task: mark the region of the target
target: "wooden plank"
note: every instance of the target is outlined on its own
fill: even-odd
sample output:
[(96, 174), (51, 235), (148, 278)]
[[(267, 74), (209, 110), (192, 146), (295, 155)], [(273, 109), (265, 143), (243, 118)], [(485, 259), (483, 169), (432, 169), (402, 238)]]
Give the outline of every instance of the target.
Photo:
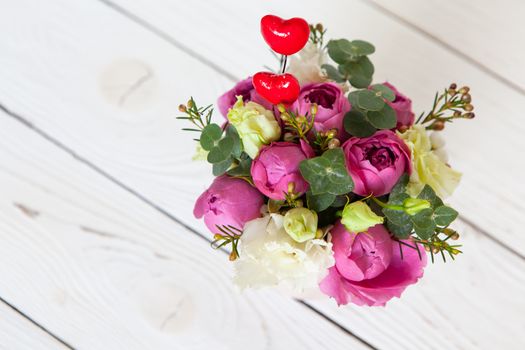
[(521, 45), (525, 32), (525, 26), (521, 23), (525, 13), (525, 2), (517, 0), (492, 1), (488, 0), (474, 1), (467, 0), (447, 1), (430, 0), (425, 2), (414, 0), (398, 0), (388, 1), (364, 0), (379, 9), (399, 18), (399, 20), (421, 32), (427, 37), (438, 42), (444, 48), (451, 51), (478, 66), (483, 70), (525, 95), (525, 70), (523, 66), (525, 59), (525, 51)]
[[(2, 58), (15, 73), (7, 69), (0, 71), (12, 85), (1, 86), (0, 100), (8, 102), (35, 124), (57, 135), (61, 141), (73, 145), (76, 152), (87, 156), (99, 166), (126, 183), (131, 183), (171, 213), (188, 221), (194, 197), (210, 178), (205, 164), (189, 163), (190, 151), (185, 145), (189, 138), (175, 140), (173, 132), (180, 126), (166, 115), (175, 109), (177, 102), (158, 91), (173, 91), (175, 95), (187, 94), (193, 81), (205, 81), (215, 86), (201, 84), (203, 98), (211, 98), (230, 83), (215, 76), (214, 72), (187, 59), (183, 54), (164, 43), (91, 4), (83, 4), (86, 8), (78, 9), (70, 7), (68, 3), (49, 3), (38, 9), (44, 21), (33, 18), (38, 37), (22, 41), (39, 55), (38, 60), (22, 56), (16, 61), (11, 55), (20, 53), (13, 39), (6, 40), (7, 55)], [(491, 298), (498, 290), (475, 289), (460, 278), (469, 275), (474, 281), (484, 278), (481, 272), (500, 268), (488, 265), (455, 268), (447, 266), (447, 280), (453, 280), (458, 289), (480, 293), (481, 304), (470, 304), (468, 293), (456, 300), (456, 290), (442, 290), (440, 282), (427, 277), (424, 281), (431, 287), (426, 292), (417, 287), (408, 290), (421, 297), (408, 296), (401, 301), (395, 300), (386, 310), (400, 304), (394, 312), (384, 312), (380, 309), (335, 308), (332, 303), (326, 303), (325, 313), (331, 312), (353, 329), (357, 326), (364, 337), (378, 347), (404, 349), (421, 349), (421, 342), (414, 343), (410, 337), (398, 337), (406, 332), (408, 325), (413, 332), (426, 335), (434, 341), (454, 348), (458, 344), (474, 344), (472, 329), (467, 330), (466, 335), (452, 332), (450, 337), (442, 335), (444, 330), (449, 330), (460, 321), (453, 320), (437, 328), (431, 316), (447, 314), (458, 303), (466, 303), (468, 307), (461, 322), (472, 328), (470, 316), (482, 317), (505, 314), (504, 322), (493, 327), (494, 333), (482, 333), (487, 344), (507, 344), (508, 339), (517, 339), (515, 327), (522, 327), (519, 316), (524, 306), (516, 299), (510, 299), (505, 303)], [(99, 94), (95, 77), (101, 68), (113, 60), (115, 51), (125, 58), (133, 57), (162, 73), (162, 88), (148, 98), (148, 94), (137, 89), (120, 104), (120, 109), (111, 105), (115, 95), (108, 96)], [(498, 281), (500, 287), (517, 295), (521, 292), (523, 266), (518, 261), (516, 270), (493, 272), (506, 280)], [(148, 70), (129, 62), (124, 66), (135, 74), (135, 80), (140, 80)], [(433, 302), (429, 305), (418, 301), (443, 295), (454, 303)], [(83, 196), (92, 196), (98, 189), (86, 182)], [(135, 211), (124, 211), (118, 208), (122, 218), (141, 216)], [(493, 256), (496, 261), (508, 259), (508, 254), (504, 251)], [(489, 241), (484, 251), (497, 251), (497, 246)], [(106, 34), (111, 23), (113, 31), (110, 44)], [(55, 181), (67, 183), (67, 171)], [(98, 26), (94, 26), (86, 17), (97, 17)], [(42, 202), (41, 208), (55, 207), (55, 203)], [(21, 173), (35, 174), (35, 168), (28, 168)], [(51, 52), (47, 47), (59, 47), (61, 53)], [(194, 77), (188, 78), (189, 67), (193, 67)], [(73, 192), (67, 200), (78, 197), (78, 192)], [(466, 244), (475, 247), (476, 243), (470, 243), (467, 232)], [(33, 96), (32, 102), (19, 96)], [(114, 196), (113, 192), (106, 190), (105, 196)], [(479, 234), (473, 234), (473, 239), (480, 239)], [(139, 242), (151, 242), (149, 237)], [(507, 340), (499, 338), (511, 334)], [(113, 226), (103, 222), (102, 227)], [(173, 61), (179, 65), (168, 66)], [(69, 209), (64, 216), (71, 216)], [(49, 224), (53, 230), (58, 226)]]
[(0, 302), (0, 349), (7, 350), (18, 349), (16, 350), (53, 349), (69, 349), (64, 345), (45, 332), (19, 313), (15, 311), (5, 303)]
[[(413, 98), (415, 111), (422, 111), (429, 108), (435, 92), (460, 78), (459, 83), (467, 83), (472, 87), (478, 118), (472, 122), (460, 122), (446, 130), (449, 154), (454, 166), (464, 172), (463, 181), (458, 191), (451, 201), (460, 211), (465, 218), (489, 231), (496, 238), (523, 255), (525, 251), (525, 240), (514, 223), (525, 224), (525, 217), (519, 214), (525, 208), (519, 199), (525, 192), (514, 173), (520, 172), (521, 166), (513, 160), (515, 151), (525, 146), (525, 142), (521, 135), (525, 129), (518, 121), (525, 99), (522, 95), (458, 57), (399, 23), (395, 20), (360, 1), (326, 1), (321, 8), (314, 1), (257, 2), (232, 1), (197, 5), (189, 8), (180, 3), (164, 0), (124, 2), (117, 0), (118, 5), (125, 6), (124, 11), (140, 14), (141, 18), (185, 45), (199, 48), (199, 52), (206, 57), (214, 57), (220, 65), (241, 77), (247, 76), (261, 69), (262, 64), (275, 66), (275, 61), (260, 37), (257, 24), (260, 17), (267, 13), (278, 13), (284, 17), (301, 16), (313, 22), (322, 22), (329, 28), (328, 37), (340, 37), (361, 38), (369, 40), (376, 45), (377, 51), (373, 58), (376, 68), (376, 81), (390, 80)], [(192, 30), (191, 12), (199, 13), (199, 18), (210, 30)], [(229, 20), (228, 13), (244, 13), (234, 21)], [(507, 207), (504, 212), (495, 212), (494, 207)], [(501, 193), (517, 193), (512, 197), (502, 196)], [(479, 40), (473, 42), (485, 47), (484, 42)], [(494, 178), (499, 185), (494, 186)], [(496, 142), (487, 142), (488, 138)], [(483, 197), (483, 201), (474, 200)]]
[[(202, 102), (212, 101), (233, 83), (160, 38), (132, 23), (124, 16), (116, 16), (114, 9), (92, 2), (80, 6), (57, 0), (42, 5), (28, 0), (23, 0), (0, 13), (2, 32), (11, 34), (0, 43), (3, 54), (0, 75), (4, 83), (0, 88), (0, 101), (64, 143), (68, 144), (107, 172), (178, 217), (190, 218), (191, 208), (184, 202), (182, 212), (178, 200), (194, 199), (211, 179), (205, 166), (188, 163), (192, 152), (191, 136), (179, 133), (183, 123), (173, 120), (178, 102), (193, 94)], [(240, 77), (255, 72), (262, 63), (271, 63), (272, 58), (257, 33), (257, 20), (263, 13), (278, 12), (284, 16), (299, 15), (328, 24), (330, 37), (365, 37), (377, 45), (378, 51), (373, 57), (377, 68), (376, 81), (388, 79), (413, 98), (416, 111), (427, 109), (434, 91), (459, 77), (472, 86), (478, 118), (472, 122), (457, 123), (446, 130), (452, 164), (465, 173), (462, 185), (451, 201), (464, 216), (522, 255), (525, 251), (525, 238), (518, 228), (525, 225), (524, 204), (518, 199), (525, 196), (525, 190), (515, 174), (520, 173), (521, 165), (515, 161), (515, 150), (523, 147), (523, 124), (518, 122), (525, 99), (519, 94), (409, 29), (358, 1), (340, 3), (328, 1), (320, 10), (317, 6), (298, 6), (296, 2), (279, 3), (279, 10), (272, 2), (225, 2), (197, 3), (191, 8), (176, 1), (138, 1), (122, 3), (186, 45), (191, 45), (196, 54), (216, 59), (217, 63)], [(201, 30), (195, 30), (191, 12), (199, 13)], [(229, 22), (226, 14), (240, 11), (246, 15)], [(39, 9), (28, 14), (25, 8), (32, 5)], [(342, 10), (335, 12), (329, 8), (336, 5)], [(96, 25), (90, 18), (97, 18)]]
[[(346, 332), (300, 304), (274, 292), (252, 291), (239, 295), (230, 281), (231, 268), (226, 255), (212, 250), (207, 242), (112, 183), (12, 118), (0, 113), (0, 229), (0, 289), (3, 297), (20, 306), (38, 322), (66, 340), (76, 348), (95, 349), (210, 349), (288, 349), (292, 348), (317, 349), (321, 346), (337, 349), (347, 348), (366, 349), (370, 348)], [(331, 334), (323, 339), (318, 334)]]

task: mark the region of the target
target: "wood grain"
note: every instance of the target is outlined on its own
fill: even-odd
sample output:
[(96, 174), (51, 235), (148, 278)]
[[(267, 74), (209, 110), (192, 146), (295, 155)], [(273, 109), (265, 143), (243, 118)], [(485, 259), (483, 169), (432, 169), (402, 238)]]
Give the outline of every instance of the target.
[[(118, 3), (155, 26), (149, 28), (96, 1), (79, 4), (56, 0), (43, 3), (23, 0), (0, 12), (0, 29), (10, 35), (1, 41), (0, 102), (47, 136), (70, 148), (76, 157), (67, 156), (11, 120), (0, 128), (2, 163), (2, 202), (0, 223), (3, 242), (1, 256), (9, 256), (0, 273), (6, 277), (0, 286), (41, 321), (81, 347), (162, 347), (203, 339), (196, 347), (215, 344), (219, 347), (302, 347), (305, 330), (311, 345), (334, 348), (360, 347), (359, 342), (326, 323), (309, 322), (313, 313), (272, 293), (251, 292), (243, 298), (233, 294), (229, 281), (229, 268), (223, 257), (210, 252), (205, 242), (143, 203), (147, 201), (182, 223), (203, 232), (203, 225), (191, 218), (192, 201), (212, 179), (207, 165), (191, 162), (191, 137), (178, 132), (182, 124), (173, 119), (178, 103), (193, 95), (206, 104), (231, 85), (229, 71), (241, 78), (274, 62), (259, 38), (256, 24), (261, 14), (276, 11), (283, 16), (300, 15), (329, 25), (331, 35), (369, 39), (379, 48), (374, 57), (379, 81), (387, 78), (413, 97), (417, 109), (423, 109), (432, 96), (432, 87), (442, 87), (455, 77), (464, 77), (476, 91), (478, 121), (451, 126), (448, 135), (452, 161), (465, 173), (464, 183), (452, 201), (465, 217), (521, 252), (525, 250), (525, 240), (519, 229), (523, 222), (519, 176), (521, 165), (513, 160), (523, 143), (518, 119), (523, 98), (509, 88), (379, 12), (359, 2), (326, 2), (342, 9), (336, 12), (295, 2), (192, 2), (191, 6), (165, 0), (124, 2)], [(330, 301), (311, 304), (377, 347), (391, 349), (524, 347), (520, 331), (524, 328), (522, 295), (524, 286), (523, 261), (464, 224), (466, 253), (457, 264), (430, 266), (421, 284), (407, 291), (404, 299), (394, 301), (385, 309), (336, 308)], [(220, 334), (224, 324), (242, 325), (239, 341), (227, 339), (231, 328)], [(94, 165), (105, 179), (78, 163), (79, 159)], [(142, 201), (114, 185), (128, 186)], [(226, 22), (238, 10), (247, 15)], [(169, 318), (172, 309), (180, 309), (179, 318)], [(30, 286), (41, 285), (37, 297)], [(323, 331), (331, 337), (314, 337)], [(495, 189), (494, 178), (502, 183)]]
[(459, 0), (455, 1), (444, 1), (432, 0), (423, 2), (415, 0), (399, 0), (387, 1), (365, 0), (368, 4), (373, 4), (384, 11), (390, 16), (398, 17), (400, 21), (412, 27), (415, 31), (428, 38), (439, 43), (444, 49), (449, 50), (516, 90), (525, 96), (525, 71), (523, 64), (525, 57), (525, 51), (521, 44), (525, 35), (525, 26), (519, 24), (525, 14), (525, 2), (517, 0), (487, 1)]
[(0, 349), (5, 350), (10, 350), (15, 349), (19, 350), (50, 349), (69, 349), (65, 346), (15, 311), (4, 303), (0, 303)]
[[(348, 348), (369, 349), (355, 338), (298, 303), (274, 292), (254, 291), (240, 295), (231, 283), (231, 268), (226, 255), (211, 249), (208, 242), (190, 232), (106, 179), (11, 118), (2, 113), (0, 117), (0, 190), (2, 194), (0, 201), (0, 289), (4, 297), (16, 305), (23, 305), (26, 313), (76, 347), (83, 349), (209, 349), (212, 343), (215, 349), (316, 349), (320, 346), (337, 349)], [(326, 338), (320, 338), (318, 334), (331, 334)]]
[[(24, 9), (35, 2), (24, 0), (2, 12), (2, 28), (12, 35), (0, 43), (3, 53), (0, 75), (7, 83), (0, 87), (0, 102), (13, 110), (89, 159), (107, 172), (170, 212), (175, 214), (174, 197), (194, 198), (211, 178), (207, 174), (196, 180), (194, 174), (205, 169), (186, 164), (192, 150), (190, 135), (180, 135), (181, 124), (173, 119), (178, 104), (192, 94), (204, 103), (213, 102), (218, 95), (233, 83), (163, 39), (105, 5), (94, 3), (77, 6), (58, 0), (47, 3), (31, 19)], [(452, 164), (466, 175), (452, 202), (465, 218), (521, 254), (525, 253), (525, 239), (518, 228), (525, 224), (521, 199), (525, 194), (517, 175), (523, 168), (516, 160), (517, 152), (523, 145), (523, 124), (518, 122), (525, 98), (493, 78), (384, 15), (358, 1), (341, 3), (329, 1), (327, 6), (315, 11), (313, 6), (296, 7), (294, 2), (280, 3), (278, 12), (284, 16), (295, 14), (330, 24), (329, 36), (365, 38), (375, 43), (379, 50), (373, 57), (377, 68), (376, 81), (388, 79), (413, 98), (416, 112), (428, 108), (434, 92), (459, 77), (472, 86), (478, 118), (472, 122), (461, 122), (449, 127), (446, 132)], [(180, 3), (157, 0), (121, 3), (187, 45), (192, 44), (196, 52), (215, 61), (241, 77), (260, 69), (259, 65), (273, 62), (254, 25), (262, 13), (276, 11), (275, 2), (250, 2), (250, 10), (238, 21), (225, 23), (225, 13), (245, 10), (247, 3), (232, 1), (195, 4), (195, 8), (187, 8)], [(132, 89), (125, 99), (126, 106), (113, 103), (108, 95), (107, 69), (122, 61), (139, 63), (144, 71), (151, 71), (148, 84), (136, 84), (141, 78), (140, 72), (132, 71), (124, 82), (116, 78), (117, 91)], [(199, 12), (200, 21), (213, 29), (213, 41), (207, 30), (194, 30), (189, 11)], [(339, 6), (346, 16), (336, 16), (328, 5)], [(28, 25), (13, 23), (24, 15)], [(97, 25), (86, 17), (85, 12), (97, 18)], [(506, 142), (488, 142), (504, 137)], [(113, 30), (110, 37), (105, 33), (110, 26)], [(494, 211), (499, 207), (506, 207), (505, 211)], [(177, 214), (189, 218), (187, 212)], [(33, 55), (24, 55), (30, 49)], [(371, 21), (379, 25), (368, 26)]]

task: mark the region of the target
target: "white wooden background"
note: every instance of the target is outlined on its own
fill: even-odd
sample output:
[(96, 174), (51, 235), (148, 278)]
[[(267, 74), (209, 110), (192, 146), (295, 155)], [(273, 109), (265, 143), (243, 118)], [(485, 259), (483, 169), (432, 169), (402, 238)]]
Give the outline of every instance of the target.
[[(524, 167), (525, 128), (525, 3), (521, 0), (426, 0), (222, 1), (135, 0), (0, 0), (0, 349), (525, 349), (525, 203)], [(337, 307), (332, 300), (308, 302), (286, 298), (271, 291), (251, 291), (239, 295), (230, 283), (231, 270), (225, 254), (209, 249), (210, 234), (190, 215), (195, 197), (212, 181), (208, 165), (189, 161), (193, 152), (192, 136), (179, 131), (183, 124), (175, 119), (178, 104), (192, 94), (203, 104), (213, 101), (237, 80), (257, 71), (265, 64), (276, 65), (258, 32), (258, 19), (269, 12), (285, 17), (302, 16), (312, 22), (324, 22), (330, 37), (364, 38), (375, 44), (376, 81), (389, 80), (413, 98), (416, 111), (428, 108), (435, 91), (454, 81), (472, 86), (477, 118), (450, 126), (446, 131), (452, 164), (465, 173), (463, 183), (450, 202), (462, 213), (458, 225), (466, 253), (453, 263), (428, 265), (423, 280), (385, 308)]]

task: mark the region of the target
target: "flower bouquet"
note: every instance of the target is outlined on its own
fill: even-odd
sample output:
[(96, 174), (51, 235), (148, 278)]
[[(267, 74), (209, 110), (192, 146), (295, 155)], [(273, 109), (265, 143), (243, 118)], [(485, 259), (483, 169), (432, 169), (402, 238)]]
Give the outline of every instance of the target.
[(459, 88), (454, 84), (436, 95), (431, 110), (415, 119), (410, 100), (389, 83), (372, 84), (374, 67), (369, 57), (376, 49), (366, 41), (341, 39), (324, 42), (325, 30), (321, 24), (311, 25), (301, 18), (283, 19), (269, 14), (261, 19), (262, 36), (273, 51), (281, 55), (279, 71), (260, 72), (240, 82), (218, 99), (218, 108), (226, 120), (222, 125), (212, 123), (212, 107), (199, 107), (193, 98), (178, 108), (193, 126), (185, 130), (198, 132), (196, 157), (212, 163), (215, 181), (195, 202), (194, 216), (202, 218), (213, 235), (213, 248), (228, 248), (235, 272), (234, 281), (241, 288), (271, 286), (285, 289), (297, 296), (324, 295), (334, 298), (338, 304), (383, 305), (394, 297), (399, 297), (408, 285), (415, 283), (422, 277), (428, 254), (433, 262), (436, 257), (453, 259), (461, 252), (455, 242), (459, 236), (450, 226), (459, 214), (442, 201), (454, 191), (462, 175), (448, 165), (439, 131), (455, 119), (472, 119), (474, 115), (468, 87)]

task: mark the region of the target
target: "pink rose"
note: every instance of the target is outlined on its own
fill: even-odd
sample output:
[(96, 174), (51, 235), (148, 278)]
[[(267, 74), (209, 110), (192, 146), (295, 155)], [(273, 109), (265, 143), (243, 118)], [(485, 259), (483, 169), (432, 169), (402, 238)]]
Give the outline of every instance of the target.
[(244, 180), (230, 177), (225, 175), (216, 178), (208, 189), (197, 199), (194, 209), (194, 217), (199, 218), (204, 217), (204, 221), (209, 230), (215, 234), (220, 232), (216, 227), (230, 225), (242, 230), (246, 222), (252, 220), (261, 216), (260, 210), (264, 203), (264, 198), (257, 190)]
[(318, 105), (318, 111), (315, 117), (314, 124), (315, 131), (327, 131), (334, 128), (338, 130), (337, 137), (342, 141), (346, 140), (349, 136), (344, 129), (343, 122), (345, 114), (350, 110), (351, 106), (340, 87), (334, 83), (317, 83), (313, 84), (308, 84), (302, 87), (299, 97), (292, 107), (292, 110), (304, 115), (310, 112), (311, 106), (314, 103)]
[(407, 97), (398, 91), (394, 86), (387, 82), (383, 83), (383, 85), (391, 89), (395, 94), (395, 99), (391, 102), (387, 101), (388, 105), (392, 107), (396, 113), (397, 119), (397, 123), (396, 128), (398, 129), (402, 126), (409, 127), (414, 124), (415, 116), (412, 110), (412, 101)]
[(255, 90), (252, 81), (252, 76), (246, 79), (239, 82), (230, 90), (225, 93), (218, 99), (217, 103), (219, 110), (224, 117), (227, 117), (228, 112), (233, 106), (237, 100), (236, 96), (242, 96), (244, 102), (252, 101), (261, 105), (268, 110), (272, 110), (273, 106), (259, 95)]
[(410, 151), (406, 144), (393, 132), (389, 130), (380, 130), (370, 137), (366, 138), (361, 138), (353, 137), (346, 141), (342, 146), (345, 155), (347, 168), (354, 182), (355, 186), (353, 192), (359, 195), (364, 196), (370, 195), (379, 196), (389, 193), (402, 174), (406, 172), (411, 173), (411, 164)]
[(288, 184), (293, 182), (295, 186), (295, 192), (300, 194), (305, 193), (308, 189), (308, 183), (302, 178), (299, 168), (300, 161), (314, 156), (314, 152), (308, 144), (303, 141), (300, 145), (288, 142), (277, 142), (263, 148), (258, 155), (253, 161), (251, 168), (251, 173), (254, 183), (258, 190), (270, 198), (277, 200), (281, 200), (285, 199), (285, 195), (288, 191)]
[[(329, 275), (319, 283), (322, 292), (334, 298), (340, 306), (351, 302), (358, 305), (383, 306), (394, 297), (400, 297), (407, 286), (416, 283), (423, 275), (423, 269), (426, 265), (426, 255), (424, 249), (420, 246), (421, 258), (416, 250), (409, 247), (401, 246), (403, 250), (403, 256), (401, 257), (399, 243), (392, 240), (388, 232), (383, 225), (377, 225), (369, 229), (367, 233), (356, 234), (347, 231), (341, 223), (337, 222), (335, 227), (331, 231), (335, 265), (329, 269)], [(414, 245), (412, 241), (404, 241), (409, 244)]]

